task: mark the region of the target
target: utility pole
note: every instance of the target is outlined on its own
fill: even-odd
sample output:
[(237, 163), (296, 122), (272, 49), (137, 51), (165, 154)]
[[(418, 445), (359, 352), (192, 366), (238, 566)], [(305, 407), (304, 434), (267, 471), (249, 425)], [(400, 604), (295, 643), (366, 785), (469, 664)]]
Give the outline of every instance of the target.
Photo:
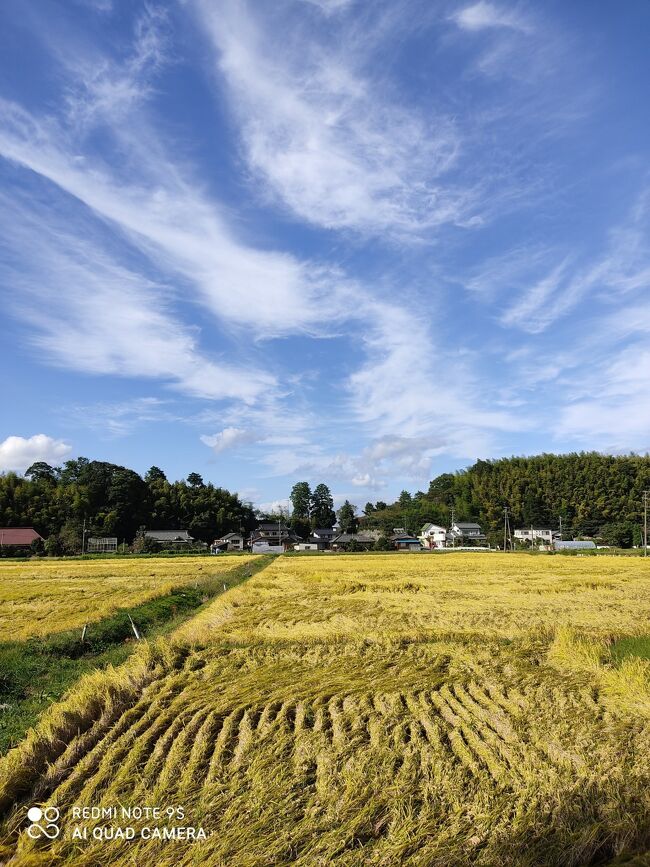
[(451, 521), (452, 543), (452, 547), (456, 548), (455, 547), (456, 537), (453, 531), (453, 529), (455, 521), (455, 511), (453, 507), (452, 506), (451, 513)]
[(647, 523), (648, 501), (648, 496), (650, 495), (650, 491), (644, 490), (643, 494), (644, 506), (644, 556), (647, 557), (648, 553)]
[(508, 508), (506, 505), (504, 508), (504, 540), (503, 547), (504, 553), (507, 549), (508, 527)]
[(85, 546), (86, 524), (86, 518), (84, 517), (82, 533), (82, 556), (85, 552)]
[(562, 530), (562, 517), (560, 514), (559, 519), (559, 527), (560, 541), (563, 541)]

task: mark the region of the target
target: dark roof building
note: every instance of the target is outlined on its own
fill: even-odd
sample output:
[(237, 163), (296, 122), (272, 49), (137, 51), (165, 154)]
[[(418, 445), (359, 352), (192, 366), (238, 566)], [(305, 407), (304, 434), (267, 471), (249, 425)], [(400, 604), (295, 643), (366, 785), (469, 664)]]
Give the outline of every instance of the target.
[(479, 524), (474, 522), (454, 522), (448, 535), (448, 540), (462, 540), (463, 544), (467, 540), (475, 542), (478, 541), (485, 541), (486, 537), (482, 532)]
[(195, 540), (189, 534), (187, 530), (149, 530), (145, 532), (145, 536), (160, 544), (165, 544), (169, 543), (178, 544), (190, 544)]
[(278, 531), (285, 532), (289, 529), (287, 525), (280, 521), (261, 521), (258, 526), (256, 532), (260, 534), (268, 533), (277, 535)]
[(42, 540), (42, 537), (32, 528), (0, 528), (0, 546), (25, 547), (29, 547), (31, 543), (37, 540)]
[(332, 540), (331, 544), (333, 548), (337, 548), (344, 547), (353, 541), (364, 547), (370, 547), (374, 545), (375, 539), (370, 536), (362, 534), (351, 534), (343, 533), (338, 535)]
[(397, 533), (390, 537), (390, 541), (395, 548), (404, 550), (413, 549), (419, 550), (422, 547), (419, 539), (407, 533)]

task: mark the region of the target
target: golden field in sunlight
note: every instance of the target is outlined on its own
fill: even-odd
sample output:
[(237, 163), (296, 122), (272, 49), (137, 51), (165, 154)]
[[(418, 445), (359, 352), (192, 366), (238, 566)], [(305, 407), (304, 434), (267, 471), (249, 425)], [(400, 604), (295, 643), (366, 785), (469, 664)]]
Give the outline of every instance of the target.
[[(0, 809), (5, 816), (1, 854), (14, 856), (13, 864), (112, 864), (268, 867), (272, 865), (415, 865), (419, 867), (607, 864), (621, 853), (645, 853), (650, 846), (650, 661), (637, 657), (615, 660), (612, 641), (646, 632), (650, 602), (650, 567), (640, 559), (552, 557), (489, 554), (280, 556), (244, 584), (222, 595), (168, 638), (145, 645), (124, 665), (84, 677), (62, 702), (51, 707), (21, 745), (0, 761)], [(44, 847), (20, 833), (26, 804), (57, 804), (64, 829), (73, 806), (181, 805), (186, 825), (204, 829), (205, 840), (165, 842), (142, 838), (140, 821), (134, 841), (73, 841), (65, 835)], [(89, 828), (107, 823), (89, 819)]]
[(174, 588), (244, 564), (246, 557), (223, 555), (219, 557), (140, 558), (81, 560), (40, 560), (0, 562), (0, 642), (45, 635), (82, 626), (87, 622), (94, 622), (120, 608), (139, 604), (152, 597), (165, 594)]
[(282, 557), (241, 588), (223, 597), (185, 628), (188, 636), (196, 629), (218, 627), (220, 640), (257, 641), (399, 637), (419, 639), (447, 634), (470, 634), (506, 638), (555, 629), (562, 624), (598, 635), (647, 629), (650, 621), (650, 593), (647, 586), (650, 569), (640, 558), (603, 557), (533, 556), (492, 553), (406, 554), (392, 555), (353, 555)]

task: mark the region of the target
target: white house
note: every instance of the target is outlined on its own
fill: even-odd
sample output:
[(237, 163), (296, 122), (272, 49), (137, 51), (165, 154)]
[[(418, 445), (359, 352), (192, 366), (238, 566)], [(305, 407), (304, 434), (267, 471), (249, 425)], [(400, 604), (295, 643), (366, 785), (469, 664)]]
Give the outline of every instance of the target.
[(418, 538), (424, 548), (442, 548), (446, 546), (447, 532), (444, 527), (431, 523), (427, 523), (422, 527)]
[(479, 524), (471, 522), (454, 522), (447, 537), (448, 544), (451, 540), (452, 545), (458, 545), (463, 546), (474, 543), (481, 543), (486, 541), (486, 537), (483, 533)]
[(213, 550), (218, 548), (230, 551), (242, 551), (245, 549), (246, 541), (245, 537), (242, 533), (230, 532), (219, 538), (214, 540), (211, 547)]
[(551, 545), (557, 533), (550, 529), (532, 528), (515, 529), (514, 534), (515, 541), (522, 543), (529, 542), (534, 544), (541, 543)]

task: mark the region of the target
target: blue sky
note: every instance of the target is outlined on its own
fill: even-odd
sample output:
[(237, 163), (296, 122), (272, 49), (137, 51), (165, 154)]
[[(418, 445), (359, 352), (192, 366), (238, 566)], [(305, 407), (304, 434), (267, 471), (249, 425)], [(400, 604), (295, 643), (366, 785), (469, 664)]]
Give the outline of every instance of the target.
[(366, 2), (359, 0), (168, 0), (164, 3), (111, 0), (5, 0), (0, 11), (0, 186), (3, 404), (0, 429), (0, 470), (23, 470), (35, 459), (58, 463), (77, 454), (122, 463), (143, 472), (154, 463), (175, 479), (194, 471), (260, 505), (283, 501), (295, 480), (327, 481), (339, 501), (392, 500), (402, 488), (423, 490), (432, 476), (486, 457), (581, 449), (621, 452), (650, 449), (650, 121), (647, 110), (649, 6), (645, 0), (624, 3)]

